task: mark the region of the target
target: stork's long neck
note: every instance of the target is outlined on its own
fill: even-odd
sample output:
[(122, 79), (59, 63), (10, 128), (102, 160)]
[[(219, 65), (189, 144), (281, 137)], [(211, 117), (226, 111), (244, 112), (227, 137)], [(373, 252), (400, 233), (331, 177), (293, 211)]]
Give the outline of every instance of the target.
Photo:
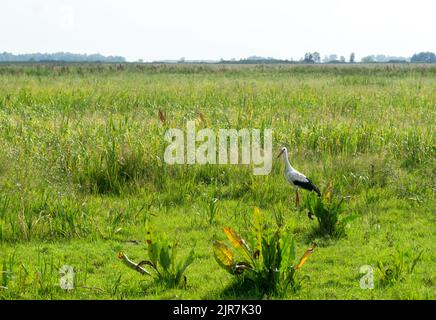
[(285, 158), (284, 156), (285, 168), (286, 170), (295, 171), (295, 170), (290, 163), (287, 150), (285, 150)]

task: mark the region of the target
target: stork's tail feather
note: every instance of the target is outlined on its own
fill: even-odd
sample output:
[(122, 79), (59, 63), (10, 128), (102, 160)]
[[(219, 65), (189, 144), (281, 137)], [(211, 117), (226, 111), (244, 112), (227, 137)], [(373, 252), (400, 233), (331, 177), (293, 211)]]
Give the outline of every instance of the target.
[(312, 181), (311, 179), (307, 178), (306, 177), (306, 181), (302, 181), (296, 180), (292, 181), (292, 182), (294, 185), (309, 191), (312, 191), (316, 192), (318, 196), (321, 196), (321, 193), (318, 188)]
[(308, 179), (308, 180), (310, 184), (311, 190), (315, 192), (318, 196), (319, 197), (321, 197), (321, 193), (317, 186), (314, 184), (312, 180)]

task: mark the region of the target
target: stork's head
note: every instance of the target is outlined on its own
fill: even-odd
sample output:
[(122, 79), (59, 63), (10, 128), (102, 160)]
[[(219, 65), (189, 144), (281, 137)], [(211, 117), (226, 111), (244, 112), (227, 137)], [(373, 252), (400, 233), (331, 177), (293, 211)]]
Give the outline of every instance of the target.
[(277, 158), (279, 158), (282, 154), (287, 153), (287, 148), (286, 147), (282, 147), (279, 154), (278, 154)]

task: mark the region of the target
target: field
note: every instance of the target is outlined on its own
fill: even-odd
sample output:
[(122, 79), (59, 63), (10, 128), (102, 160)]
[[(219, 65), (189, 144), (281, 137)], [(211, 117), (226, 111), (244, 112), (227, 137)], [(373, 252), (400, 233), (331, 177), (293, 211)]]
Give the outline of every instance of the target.
[[(2, 64), (0, 72), (0, 299), (230, 299), (234, 298), (337, 299), (436, 299), (435, 129), (436, 119), (436, 65), (270, 65), (184, 65)], [(292, 164), (316, 183), (323, 192), (331, 182), (336, 198), (344, 198), (347, 214), (353, 215), (341, 237), (316, 234), (317, 221), (309, 219), (305, 206), (295, 207), (293, 188), (285, 181), (283, 161), (275, 158), (271, 175), (253, 176), (251, 165), (168, 165), (162, 160), (165, 148), (164, 132), (169, 128), (185, 129), (187, 120), (195, 120), (198, 128), (273, 128), (274, 155), (284, 146), (288, 147)], [(213, 240), (225, 240), (223, 226), (230, 226), (244, 237), (253, 219), (254, 206), (260, 208), (270, 229), (282, 226), (292, 233), (299, 258), (313, 242), (319, 244), (297, 275), (303, 281), (299, 290), (290, 290), (283, 296), (263, 296), (254, 290), (237, 287), (237, 280), (218, 265), (212, 253)], [(147, 258), (146, 241), (150, 233), (177, 243), (178, 257), (183, 258), (194, 248), (194, 262), (186, 269), (186, 285), (171, 287), (127, 267), (118, 257), (120, 250), (136, 263)], [(74, 290), (61, 290), (59, 270), (64, 265), (73, 266), (75, 274)], [(366, 264), (374, 267), (374, 289), (361, 290), (359, 269)], [(390, 273), (400, 269), (400, 277), (391, 280), (376, 267), (382, 263)], [(309, 194), (301, 190), (302, 203)]]

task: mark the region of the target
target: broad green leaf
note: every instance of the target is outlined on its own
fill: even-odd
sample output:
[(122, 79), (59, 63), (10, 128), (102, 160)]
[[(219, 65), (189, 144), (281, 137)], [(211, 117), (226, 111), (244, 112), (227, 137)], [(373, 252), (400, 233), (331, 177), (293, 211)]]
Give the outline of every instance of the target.
[(160, 264), (165, 271), (167, 271), (169, 268), (171, 264), (170, 251), (170, 249), (168, 245), (165, 245), (161, 248), (160, 253), (159, 260)]
[(160, 250), (158, 243), (153, 241), (149, 238), (147, 240), (147, 250), (150, 261), (155, 265), (157, 265), (158, 260), (159, 256), (159, 248)]
[(295, 243), (291, 235), (287, 232), (282, 235), (280, 239), (281, 259), (280, 269), (285, 270), (292, 266), (292, 264), (295, 259)]
[(188, 267), (194, 260), (194, 250), (191, 250), (187, 258), (182, 262), (178, 264), (176, 275), (176, 282), (179, 282), (184, 273)]
[(228, 227), (224, 227), (224, 232), (229, 240), (236, 249), (240, 250), (240, 251), (244, 256), (247, 260), (251, 261), (253, 258), (253, 254), (250, 248), (244, 239), (232, 229)]
[(270, 259), (270, 251), (268, 239), (266, 237), (262, 237), (261, 242), (262, 240), (262, 245), (261, 258), (264, 266), (269, 266), (271, 262)]
[(226, 245), (219, 241), (215, 241), (213, 245), (213, 250), (214, 256), (216, 260), (220, 266), (228, 271), (228, 272), (233, 273), (233, 269), (235, 264), (234, 257), (233, 253), (230, 250)]

